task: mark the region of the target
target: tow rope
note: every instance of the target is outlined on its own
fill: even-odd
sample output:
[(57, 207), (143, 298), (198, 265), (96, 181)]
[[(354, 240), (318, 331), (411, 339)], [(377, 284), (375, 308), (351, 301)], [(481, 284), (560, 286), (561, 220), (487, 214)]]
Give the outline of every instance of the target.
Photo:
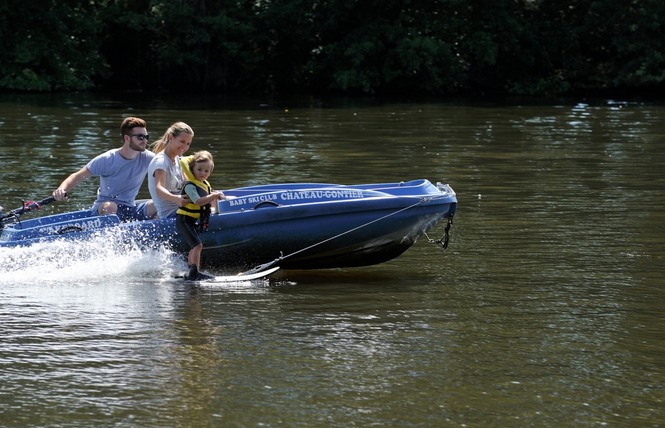
[(423, 232), (424, 236), (427, 238), (429, 243), (441, 245), (444, 250), (447, 249), (449, 243), (450, 231), (453, 224), (453, 220), (454, 214), (448, 215), (448, 220), (442, 238), (436, 240), (432, 239), (428, 236), (426, 232)]
[[(434, 197), (425, 197), (413, 204), (381, 217), (338, 234), (286, 255), (280, 252), (280, 256), (272, 261), (262, 264), (242, 273), (243, 274), (249, 274), (256, 273), (274, 266), (280, 261), (318, 246), (365, 227), (415, 207), (423, 203), (437, 199)], [(452, 214), (448, 218), (448, 223), (445, 230), (445, 242), (442, 244), (443, 248), (447, 248), (448, 242), (449, 231), (452, 226)], [(427, 235), (423, 232), (428, 239)]]

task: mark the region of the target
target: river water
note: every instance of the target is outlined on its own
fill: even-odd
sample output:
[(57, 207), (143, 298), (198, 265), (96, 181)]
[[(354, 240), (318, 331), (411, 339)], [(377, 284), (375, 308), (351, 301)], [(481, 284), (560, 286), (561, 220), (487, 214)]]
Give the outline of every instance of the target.
[[(352, 184), (425, 178), (448, 183), (457, 191), (459, 206), (447, 251), (422, 240), (394, 261), (365, 268), (279, 272), (269, 281), (191, 288), (170, 277), (178, 255), (109, 244), (107, 240), (0, 251), (0, 421), (2, 427), (310, 427), (575, 426), (654, 427), (665, 424), (665, 173), (665, 106), (617, 101), (574, 101), (548, 105), (477, 105), (465, 103), (235, 102), (224, 100), (163, 99), (138, 94), (119, 98), (86, 95), (6, 96), (0, 99), (0, 169), (4, 188), (0, 204), (11, 210), (24, 200), (47, 197), (64, 178), (102, 151), (119, 146), (119, 124), (126, 114), (145, 117), (153, 141), (174, 121), (184, 120), (196, 130), (192, 150), (209, 149), (217, 162), (211, 183), (219, 189), (255, 184), (308, 181)], [(31, 216), (84, 208), (92, 203), (98, 181), (93, 179), (76, 187), (68, 203), (49, 206)]]

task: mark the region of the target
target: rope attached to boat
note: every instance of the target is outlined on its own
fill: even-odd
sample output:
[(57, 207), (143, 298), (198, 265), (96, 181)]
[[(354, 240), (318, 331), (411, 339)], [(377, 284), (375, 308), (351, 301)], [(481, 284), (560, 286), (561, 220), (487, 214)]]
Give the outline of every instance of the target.
[[(278, 264), (280, 261), (306, 251), (318, 246), (365, 227), (415, 207), (423, 203), (438, 199), (435, 197), (423, 197), (417, 202), (411, 205), (398, 210), (394, 212), (368, 222), (316, 243), (286, 255), (280, 254), (280, 256), (272, 261), (262, 264), (242, 273), (243, 274), (250, 274), (260, 272)], [(450, 216), (446, 230), (446, 242), (444, 248), (447, 248), (447, 239), (448, 231), (452, 224), (452, 216)]]
[(446, 226), (444, 230), (444, 235), (439, 240), (434, 240), (429, 237), (426, 232), (423, 232), (424, 236), (427, 238), (429, 243), (441, 245), (443, 249), (447, 249), (449, 242), (450, 230), (452, 226), (454, 214), (448, 215), (448, 221)]

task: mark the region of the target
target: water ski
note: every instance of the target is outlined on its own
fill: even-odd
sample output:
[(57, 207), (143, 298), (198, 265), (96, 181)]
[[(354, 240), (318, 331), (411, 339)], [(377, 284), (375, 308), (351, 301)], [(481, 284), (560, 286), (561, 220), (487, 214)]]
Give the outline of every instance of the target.
[[(268, 269), (259, 272), (244, 274), (246, 273), (241, 273), (234, 275), (215, 276), (209, 279), (204, 280), (204, 282), (220, 283), (221, 282), (236, 282), (249, 281), (263, 278), (279, 270), (279, 266)], [(182, 279), (185, 277), (181, 275), (176, 277)], [(198, 281), (187, 281), (190, 282), (200, 282)]]

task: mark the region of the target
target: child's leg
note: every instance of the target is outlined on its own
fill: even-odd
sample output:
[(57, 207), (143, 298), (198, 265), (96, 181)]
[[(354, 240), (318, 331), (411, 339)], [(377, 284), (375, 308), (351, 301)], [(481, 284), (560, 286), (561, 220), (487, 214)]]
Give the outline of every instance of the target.
[(188, 264), (192, 265), (196, 265), (198, 270), (200, 267), (200, 261), (202, 249), (202, 243), (199, 243), (199, 244), (192, 248), (189, 253), (188, 256)]

